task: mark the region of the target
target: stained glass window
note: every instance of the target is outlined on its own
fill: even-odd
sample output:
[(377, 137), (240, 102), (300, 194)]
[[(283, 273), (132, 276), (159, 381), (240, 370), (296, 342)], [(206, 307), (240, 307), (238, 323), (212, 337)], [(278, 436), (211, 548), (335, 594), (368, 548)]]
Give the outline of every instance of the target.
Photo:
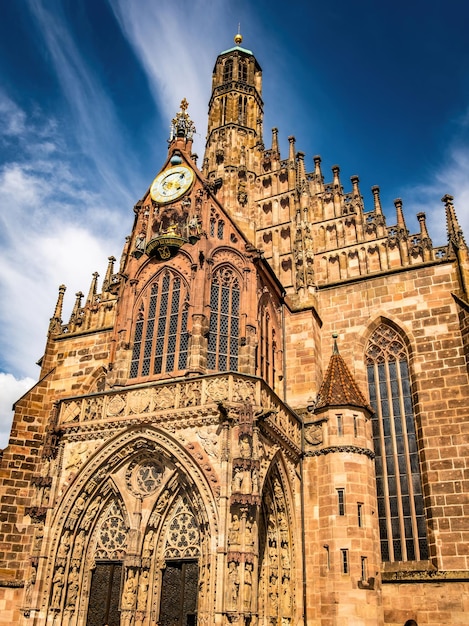
[(141, 303), (135, 327), (134, 341), (130, 373), (130, 378), (143, 377), (178, 370), (185, 369), (187, 362), (188, 340), (187, 324), (188, 320), (188, 294), (187, 289), (181, 278), (168, 270), (160, 274), (148, 290)]
[(372, 421), (374, 445), (376, 456), (376, 475), (381, 549), (383, 561), (423, 560), (428, 558), (426, 529), (413, 406), (411, 394), (407, 350), (399, 333), (389, 325), (381, 324), (370, 338), (366, 353), (366, 359), (370, 400), (375, 412)]
[(239, 280), (231, 268), (223, 267), (214, 274), (211, 287), (210, 310), (211, 308), (209, 330), (207, 363), (208, 369), (222, 371), (238, 371), (239, 321), (240, 293)]

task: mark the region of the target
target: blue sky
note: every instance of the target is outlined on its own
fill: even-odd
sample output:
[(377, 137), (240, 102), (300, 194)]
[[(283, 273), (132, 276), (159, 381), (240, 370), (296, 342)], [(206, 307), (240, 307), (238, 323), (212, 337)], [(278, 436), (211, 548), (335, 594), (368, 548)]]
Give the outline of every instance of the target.
[(358, 173), (366, 207), (372, 208), (370, 186), (378, 184), (389, 226), (395, 223), (393, 199), (402, 196), (409, 231), (417, 232), (416, 212), (425, 211), (431, 238), (437, 246), (446, 242), (442, 194), (452, 193), (461, 225), (469, 234), (469, 2), (465, 0), (355, 0), (278, 2), (262, 0), (4, 0), (0, 11), (0, 447), (4, 445), (11, 418), (10, 406), (38, 377), (36, 362), (41, 355), (60, 283), (67, 285), (65, 319), (70, 312), (77, 290), (87, 292), (93, 271), (104, 274), (110, 254), (118, 258), (133, 221), (133, 205), (143, 194), (165, 160), (170, 121), (184, 96), (190, 103), (189, 111), (197, 126), (195, 148), (202, 159), (212, 70), (217, 54), (230, 47), (240, 22), (245, 46), (253, 51), (264, 71), (264, 141), (269, 147), (272, 127), (278, 126), (283, 156), (287, 154), (288, 135), (296, 136), (296, 148), (305, 152), (308, 170), (312, 170), (312, 156), (321, 154), (326, 179), (331, 179), (331, 166), (339, 163), (344, 187), (350, 189), (350, 176)]

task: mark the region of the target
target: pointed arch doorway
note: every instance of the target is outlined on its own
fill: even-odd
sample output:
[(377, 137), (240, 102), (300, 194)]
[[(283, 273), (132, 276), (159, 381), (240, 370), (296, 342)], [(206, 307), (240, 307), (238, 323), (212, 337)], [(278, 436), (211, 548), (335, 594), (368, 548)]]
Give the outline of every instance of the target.
[(163, 572), (162, 580), (160, 614), (159, 626), (196, 626), (197, 620), (198, 569), (198, 562), (194, 560), (180, 560), (176, 561), (168, 561)]
[(105, 561), (103, 562), (97, 562), (92, 576), (90, 593), (90, 597), (88, 609), (87, 626), (120, 626), (120, 613), (119, 609), (121, 593), (122, 569), (122, 561)]

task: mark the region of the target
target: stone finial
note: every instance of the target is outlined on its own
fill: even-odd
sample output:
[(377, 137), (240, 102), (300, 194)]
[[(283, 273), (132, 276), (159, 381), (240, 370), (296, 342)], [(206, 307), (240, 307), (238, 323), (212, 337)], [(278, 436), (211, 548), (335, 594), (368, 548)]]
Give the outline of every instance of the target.
[(352, 193), (355, 199), (356, 198), (360, 198), (361, 196), (359, 188), (359, 178), (357, 175), (353, 175), (350, 179), (352, 184)]
[(279, 153), (278, 136), (278, 129), (274, 127), (273, 129), (272, 127), (272, 142), (271, 149), (273, 153)]
[(52, 320), (56, 320), (61, 321), (62, 315), (64, 296), (66, 290), (66, 286), (62, 284), (62, 285), (59, 286), (59, 292), (57, 301)]
[(334, 332), (332, 335), (333, 341), (333, 349), (332, 354), (337, 355), (339, 354), (339, 351), (337, 341), (338, 337), (338, 333)]
[(381, 216), (383, 214), (382, 209), (380, 198), (380, 187), (377, 185), (371, 186), (371, 190), (373, 194), (374, 202), (374, 210), (376, 215), (380, 215)]
[(322, 179), (321, 162), (321, 156), (316, 154), (313, 158), (315, 169), (314, 174), (319, 177)]
[(403, 212), (403, 204), (401, 198), (394, 199), (394, 204), (396, 209), (397, 221), (397, 226), (398, 230), (407, 234), (408, 234)]
[(84, 295), (81, 291), (80, 291), (75, 294), (76, 298), (74, 306), (70, 317), (70, 322), (68, 323), (72, 324), (78, 317), (79, 311), (81, 308), (82, 299)]
[(341, 187), (340, 176), (339, 177), (340, 172), (340, 168), (338, 165), (334, 165), (333, 167), (332, 165), (333, 179), (333, 183), (334, 187), (339, 188)]
[(99, 272), (94, 272), (92, 276), (92, 279), (87, 299), (87, 304), (89, 305), (93, 303), (95, 296), (97, 292), (97, 280), (99, 276)]
[(103, 291), (106, 291), (109, 287), (111, 283), (112, 276), (114, 272), (114, 264), (116, 260), (114, 256), (110, 256), (109, 258), (108, 256), (108, 266), (106, 272), (103, 285)]
[(420, 228), (420, 232), (422, 240), (425, 239), (429, 239), (429, 235), (427, 230), (426, 221), (426, 215), (424, 212), (420, 212), (417, 214), (417, 218), (419, 222)]
[(296, 141), (294, 136), (290, 136), (288, 137), (289, 145), (289, 161), (294, 162), (295, 158), (295, 141)]
[(298, 177), (298, 182), (300, 183), (306, 180), (305, 163), (304, 164), (305, 153), (300, 151), (297, 153)]
[(464, 236), (459, 224), (454, 207), (453, 200), (453, 195), (445, 194), (441, 200), (445, 205), (446, 218), (448, 241), (458, 247), (466, 247)]

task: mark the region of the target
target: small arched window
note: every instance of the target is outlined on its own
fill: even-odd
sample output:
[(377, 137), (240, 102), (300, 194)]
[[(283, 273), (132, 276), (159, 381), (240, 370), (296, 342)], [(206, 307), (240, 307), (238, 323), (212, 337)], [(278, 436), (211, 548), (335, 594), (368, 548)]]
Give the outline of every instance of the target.
[(400, 334), (388, 324), (380, 324), (370, 338), (366, 351), (366, 360), (370, 400), (375, 412), (372, 420), (375, 454), (378, 507), (382, 560), (387, 561), (424, 560), (428, 558), (426, 527), (413, 406), (410, 383), (407, 349)]
[(181, 278), (168, 269), (159, 274), (155, 281), (147, 291), (147, 296), (142, 299), (135, 327), (134, 341), (130, 373), (130, 378), (144, 377), (177, 370), (185, 369), (187, 364), (188, 340), (187, 324), (188, 318), (188, 292)]
[(231, 268), (223, 267), (214, 273), (211, 288), (210, 306), (211, 310), (208, 342), (207, 365), (208, 369), (222, 371), (238, 371), (239, 323), (240, 293), (240, 285), (239, 278)]

